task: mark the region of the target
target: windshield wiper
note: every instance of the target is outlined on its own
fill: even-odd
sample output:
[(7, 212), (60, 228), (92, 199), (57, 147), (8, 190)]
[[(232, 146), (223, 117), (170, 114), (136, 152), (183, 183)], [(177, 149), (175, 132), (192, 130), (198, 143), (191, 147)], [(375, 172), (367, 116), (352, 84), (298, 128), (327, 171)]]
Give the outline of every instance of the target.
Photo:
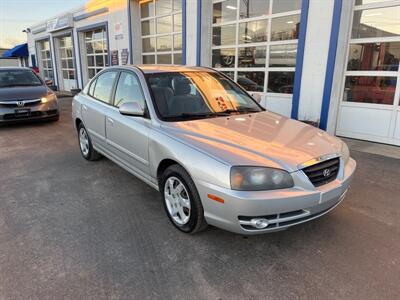
[(238, 107), (237, 109), (227, 109), (223, 111), (220, 112), (223, 113), (228, 114), (239, 113), (251, 113), (260, 112), (261, 110), (253, 108)]
[[(174, 115), (170, 115), (163, 117), (167, 119), (182, 118), (204, 118), (217, 116), (220, 114), (218, 113), (211, 112), (207, 112), (205, 113), (182, 113)], [(227, 115), (229, 114), (225, 114), (223, 115)]]

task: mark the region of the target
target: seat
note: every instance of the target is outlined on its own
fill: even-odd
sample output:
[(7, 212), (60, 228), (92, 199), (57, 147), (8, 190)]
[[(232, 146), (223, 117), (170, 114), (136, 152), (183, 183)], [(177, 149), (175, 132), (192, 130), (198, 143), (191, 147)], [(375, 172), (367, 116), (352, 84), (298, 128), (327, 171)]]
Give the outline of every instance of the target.
[(190, 82), (187, 78), (181, 77), (175, 77), (172, 81), (172, 86), (174, 91), (174, 95), (171, 100), (171, 108), (170, 113), (173, 115), (178, 115), (186, 113), (190, 114), (195, 113), (207, 112), (208, 110), (205, 105), (203, 100), (202, 100), (201, 96), (193, 95), (191, 93), (191, 89)]
[(161, 115), (166, 116), (171, 115), (170, 104), (169, 106), (172, 96), (173, 98), (173, 92), (171, 88), (167, 87), (152, 87), (152, 89), (157, 107)]

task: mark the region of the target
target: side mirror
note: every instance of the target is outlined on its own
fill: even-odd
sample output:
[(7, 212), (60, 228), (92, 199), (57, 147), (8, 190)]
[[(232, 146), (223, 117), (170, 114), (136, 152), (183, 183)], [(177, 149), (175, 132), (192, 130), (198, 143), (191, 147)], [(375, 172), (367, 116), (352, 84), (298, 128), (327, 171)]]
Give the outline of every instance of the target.
[(144, 109), (136, 102), (126, 102), (128, 103), (123, 103), (119, 108), (119, 112), (123, 115), (129, 116), (142, 117), (144, 116)]
[(53, 80), (51, 79), (47, 79), (46, 81), (45, 79), (45, 83), (48, 87), (49, 86), (53, 85)]
[(81, 89), (77, 88), (75, 89), (71, 89), (71, 93), (73, 97), (74, 96), (80, 93), (81, 91)]

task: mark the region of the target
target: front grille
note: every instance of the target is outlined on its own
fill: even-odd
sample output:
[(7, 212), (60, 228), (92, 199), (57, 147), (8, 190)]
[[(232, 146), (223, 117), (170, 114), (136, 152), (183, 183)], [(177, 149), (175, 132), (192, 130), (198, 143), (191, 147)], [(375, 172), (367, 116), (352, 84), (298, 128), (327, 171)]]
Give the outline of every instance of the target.
[[(27, 107), (31, 107), (36, 106), (42, 103), (40, 99), (34, 99), (32, 100), (20, 100), (25, 103), (24, 104), (22, 108)], [(2, 102), (0, 103), (0, 107), (9, 108), (17, 108), (19, 107), (17, 103), (15, 101), (11, 101), (9, 102)]]
[(333, 159), (327, 160), (302, 169), (307, 176), (315, 187), (317, 187), (328, 183), (334, 181), (337, 177), (339, 171), (340, 161), (338, 157)]

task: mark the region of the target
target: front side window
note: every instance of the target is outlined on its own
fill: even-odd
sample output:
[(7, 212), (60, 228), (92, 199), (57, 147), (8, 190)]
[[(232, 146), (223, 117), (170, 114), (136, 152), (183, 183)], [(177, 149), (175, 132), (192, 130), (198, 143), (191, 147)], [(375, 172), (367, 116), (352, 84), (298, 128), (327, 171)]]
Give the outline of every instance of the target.
[(216, 72), (196, 71), (189, 71), (185, 72), (174, 72), (150, 74), (146, 75), (153, 96), (154, 104), (161, 118), (166, 121), (170, 121), (191, 120), (201, 118), (209, 118), (234, 114), (259, 112), (263, 110), (256, 102), (234, 83), (222, 75)]
[(141, 18), (142, 64), (182, 64), (182, 9), (181, 0), (151, 0), (149, 1), (141, 1), (140, 6)]
[(119, 108), (122, 104), (132, 102), (137, 102), (144, 110), (145, 104), (144, 97), (141, 86), (138, 79), (136, 75), (126, 72), (122, 72), (119, 78), (115, 94), (114, 105)]
[(225, 73), (247, 90), (252, 92), (271, 93), (292, 94), (297, 52), (298, 37), (300, 28), (300, 18), (301, 0), (249, 0), (245, 1), (239, 0), (214, 0), (213, 6), (212, 43), (212, 67)]
[(102, 74), (96, 79), (96, 83), (94, 87), (93, 93), (93, 97), (101, 101), (106, 103), (111, 104), (111, 96), (112, 90), (116, 76), (118, 72), (113, 71), (109, 71)]
[(1, 70), (0, 68), (0, 88), (20, 86), (39, 86), (43, 84), (36, 74), (29, 70)]

